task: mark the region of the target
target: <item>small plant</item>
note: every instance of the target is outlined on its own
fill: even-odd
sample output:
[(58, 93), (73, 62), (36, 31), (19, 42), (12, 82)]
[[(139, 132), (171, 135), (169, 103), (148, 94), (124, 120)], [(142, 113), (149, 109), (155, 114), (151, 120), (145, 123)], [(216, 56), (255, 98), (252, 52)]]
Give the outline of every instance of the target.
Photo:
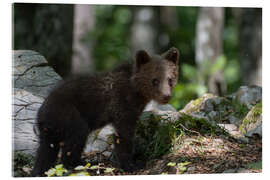
[(12, 174), (16, 177), (23, 177), (30, 176), (31, 167), (33, 166), (33, 157), (22, 152), (18, 151), (19, 152), (14, 152), (13, 157), (13, 170), (14, 174)]
[(50, 169), (46, 172), (45, 173), (48, 177), (57, 176), (90, 176), (90, 174), (86, 171), (92, 168), (93, 167), (95, 166), (90, 167), (91, 165), (92, 164), (88, 163), (84, 166), (80, 165), (74, 168), (74, 170), (69, 171), (63, 167), (63, 164), (59, 164), (55, 166), (56, 167)]
[(66, 170), (63, 166), (63, 164), (58, 164), (60, 165), (56, 165), (55, 168), (52, 168), (50, 169), (46, 172), (45, 173), (48, 177), (55, 176), (64, 176), (62, 175), (68, 172), (67, 169)]
[(234, 113), (234, 114), (236, 117), (241, 119), (245, 117), (249, 111), (249, 109), (244, 105), (240, 104), (237, 100), (233, 100), (232, 102), (232, 106)]
[(186, 166), (192, 162), (185, 161), (187, 162), (180, 162), (178, 163), (174, 162), (170, 162), (166, 165), (170, 167), (175, 167), (176, 169), (176, 174), (182, 174), (187, 170)]

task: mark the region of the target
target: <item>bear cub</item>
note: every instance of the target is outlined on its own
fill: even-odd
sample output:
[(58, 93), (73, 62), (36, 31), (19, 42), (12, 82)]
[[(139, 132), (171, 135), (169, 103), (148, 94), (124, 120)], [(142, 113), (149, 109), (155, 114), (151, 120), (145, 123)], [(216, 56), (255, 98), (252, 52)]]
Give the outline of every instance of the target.
[(136, 53), (135, 61), (132, 63), (126, 63), (109, 72), (97, 75), (93, 75), (75, 78), (61, 82), (48, 96), (40, 108), (37, 115), (37, 125), (39, 132), (39, 145), (36, 156), (34, 168), (32, 172), (32, 176), (42, 176), (49, 168), (53, 167), (56, 161), (58, 153), (61, 147), (62, 152), (61, 161), (67, 169), (82, 164), (81, 156), (89, 133), (108, 124), (112, 124), (116, 132), (114, 135), (115, 152), (121, 168), (127, 171), (133, 171), (136, 167), (135, 162), (132, 158), (133, 143), (132, 143), (135, 131), (136, 122), (149, 101), (154, 100), (161, 104), (165, 104), (169, 102), (173, 89), (177, 82), (178, 76), (178, 67), (179, 51), (173, 47), (161, 55), (156, 55), (150, 56), (146, 51), (141, 50)]

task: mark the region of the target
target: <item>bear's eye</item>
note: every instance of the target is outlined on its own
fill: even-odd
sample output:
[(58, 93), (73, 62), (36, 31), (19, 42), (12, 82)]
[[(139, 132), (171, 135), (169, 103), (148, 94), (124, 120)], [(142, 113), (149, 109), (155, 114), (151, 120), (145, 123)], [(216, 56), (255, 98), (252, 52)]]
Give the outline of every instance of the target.
[(168, 78), (168, 83), (171, 88), (173, 85), (173, 80), (170, 78)]
[(158, 86), (159, 84), (159, 80), (155, 78), (155, 79), (152, 80), (153, 87), (154, 86)]

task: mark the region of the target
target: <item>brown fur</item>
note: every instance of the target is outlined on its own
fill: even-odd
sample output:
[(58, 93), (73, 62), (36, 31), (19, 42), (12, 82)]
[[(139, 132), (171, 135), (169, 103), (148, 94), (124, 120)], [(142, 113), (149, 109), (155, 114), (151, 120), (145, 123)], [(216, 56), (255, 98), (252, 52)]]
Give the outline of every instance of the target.
[(115, 139), (115, 152), (122, 168), (129, 171), (134, 170), (135, 166), (132, 156), (133, 145), (132, 140), (134, 136), (136, 122), (141, 114), (146, 104), (151, 100), (155, 100), (160, 103), (165, 104), (170, 100), (172, 90), (177, 82), (178, 74), (178, 63), (179, 53), (176, 48), (172, 48), (161, 56), (155, 55), (151, 57), (143, 50), (137, 52), (135, 63), (127, 63), (122, 65), (110, 72), (84, 77), (74, 78), (63, 82), (51, 92), (39, 110), (37, 118), (37, 123), (40, 133), (39, 137), (40, 141), (40, 145), (38, 149), (34, 168), (32, 174), (34, 176), (42, 175), (47, 170), (54, 165), (59, 149), (62, 148), (62, 161), (65, 167), (73, 167), (82, 163), (81, 156), (88, 134), (92, 131), (102, 127), (108, 124), (112, 124), (116, 131), (117, 136)]

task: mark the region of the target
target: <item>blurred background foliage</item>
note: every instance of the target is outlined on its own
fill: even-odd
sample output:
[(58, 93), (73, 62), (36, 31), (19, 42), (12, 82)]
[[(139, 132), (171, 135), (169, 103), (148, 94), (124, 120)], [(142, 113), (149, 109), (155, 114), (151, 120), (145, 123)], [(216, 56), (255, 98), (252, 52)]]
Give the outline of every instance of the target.
[[(141, 49), (145, 49), (152, 53), (160, 54), (172, 46), (177, 47), (180, 51), (179, 83), (174, 90), (174, 95), (170, 103), (176, 108), (180, 109), (189, 101), (210, 91), (209, 80), (212, 76), (218, 76), (217, 73), (221, 71), (222, 79), (226, 85), (226, 91), (222, 94), (229, 94), (234, 92), (239, 86), (254, 84), (261, 85), (261, 74), (254, 80), (261, 68), (261, 9), (257, 8), (224, 8), (216, 10), (224, 12), (222, 15), (221, 38), (220, 42), (222, 51), (218, 55), (211, 59), (206, 59), (201, 63), (196, 62), (196, 53), (198, 53), (196, 46), (196, 38), (203, 34), (198, 25), (199, 21), (207, 20), (207, 15), (203, 15), (200, 7), (189, 7), (129, 6), (99, 5), (85, 5), (37, 4), (15, 3), (13, 10), (14, 15), (13, 38), (14, 36), (13, 49), (31, 49), (39, 52), (44, 55), (51, 65), (62, 77), (66, 77), (72, 74), (80, 73), (80, 66), (85, 66), (83, 61), (91, 61), (89, 71), (106, 71), (126, 60), (132, 60), (137, 50)], [(77, 60), (79, 65), (76, 73), (71, 66), (75, 66)], [(79, 54), (86, 54), (85, 60), (80, 60)], [(211, 28), (208, 33), (210, 37), (214, 35)], [(218, 26), (219, 20), (215, 19), (214, 26)], [(93, 22), (85, 27), (82, 23)], [(248, 78), (246, 74), (250, 72), (254, 73)], [(80, 43), (79, 47), (74, 43), (76, 40)], [(253, 42), (259, 42), (258, 49)], [(206, 12), (210, 12), (212, 8), (208, 8)], [(76, 28), (81, 31), (78, 35)], [(82, 15), (88, 13), (88, 17)], [(255, 49), (252, 53), (249, 49)], [(213, 15), (208, 18), (215, 18)], [(85, 46), (84, 50), (81, 46)], [(75, 14), (82, 14), (81, 16)]]

